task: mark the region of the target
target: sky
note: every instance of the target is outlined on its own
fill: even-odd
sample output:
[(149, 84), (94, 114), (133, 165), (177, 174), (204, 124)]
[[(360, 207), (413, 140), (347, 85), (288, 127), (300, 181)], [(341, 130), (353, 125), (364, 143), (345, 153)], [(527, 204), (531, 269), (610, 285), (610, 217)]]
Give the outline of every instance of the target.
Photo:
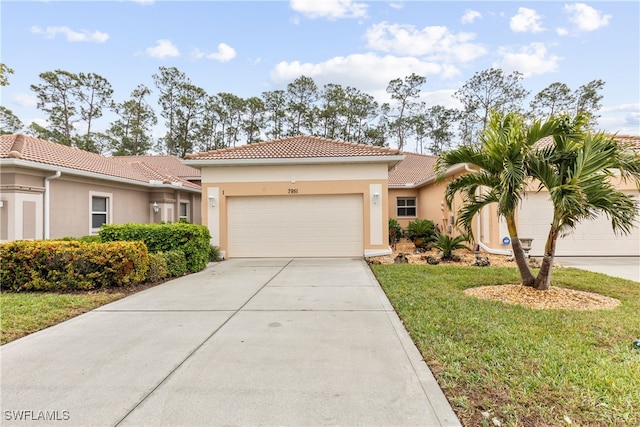
[[(142, 83), (154, 91), (150, 100), (155, 105), (157, 96), (152, 76), (162, 67), (175, 67), (211, 95), (225, 91), (244, 98), (261, 95), (265, 91), (281, 89), (301, 75), (312, 77), (319, 87), (329, 83), (352, 86), (375, 97), (380, 102), (390, 101), (385, 89), (391, 80), (415, 73), (426, 77), (421, 97), (429, 106), (439, 104), (453, 109), (461, 105), (451, 95), (478, 72), (492, 68), (524, 73), (522, 84), (532, 96), (554, 82), (565, 83), (573, 90), (597, 78), (605, 81), (598, 128), (623, 135), (640, 135), (640, 1), (577, 2), (555, 1), (520, 2), (516, 1), (367, 1), (343, 0), (237, 1), (165, 1), (161, 0), (117, 1), (2, 1), (0, 5), (1, 22), (0, 61), (15, 71), (1, 90), (1, 104), (12, 111), (26, 126), (34, 120), (42, 124), (46, 116), (36, 108), (37, 100), (29, 85), (42, 83), (38, 74), (56, 70), (99, 74), (111, 83), (116, 103), (128, 100), (133, 89)], [(158, 134), (163, 122), (159, 116)]]

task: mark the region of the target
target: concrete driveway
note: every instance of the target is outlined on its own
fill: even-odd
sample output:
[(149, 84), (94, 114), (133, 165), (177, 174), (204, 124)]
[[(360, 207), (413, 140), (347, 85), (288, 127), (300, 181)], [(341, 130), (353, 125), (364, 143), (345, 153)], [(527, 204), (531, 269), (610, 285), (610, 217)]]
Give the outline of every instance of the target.
[(363, 259), (232, 259), (210, 266), (206, 270), (154, 287), (1, 347), (1, 425), (117, 426), (164, 425), (194, 426), (215, 426), (219, 425), (266, 426), (385, 425), (456, 426), (460, 424), (444, 396)]
[(573, 267), (595, 272), (602, 273), (610, 276), (617, 277), (640, 282), (640, 257), (556, 257), (554, 261), (565, 267)]

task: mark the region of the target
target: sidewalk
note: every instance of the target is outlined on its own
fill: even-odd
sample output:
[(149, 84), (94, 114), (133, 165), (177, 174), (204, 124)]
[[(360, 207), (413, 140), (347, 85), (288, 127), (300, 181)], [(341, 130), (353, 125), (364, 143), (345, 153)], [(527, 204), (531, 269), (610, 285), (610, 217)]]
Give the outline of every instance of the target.
[[(210, 266), (205, 271), (168, 282), (1, 347), (2, 425), (99, 425), (146, 426), (167, 425), (194, 426), (240, 425), (297, 426), (346, 425), (423, 426), (460, 425), (441, 391), (365, 262), (359, 259), (233, 259)], [(49, 423), (33, 419), (40, 414), (61, 418)], [(18, 416), (26, 417), (31, 410), (30, 421), (17, 421)]]

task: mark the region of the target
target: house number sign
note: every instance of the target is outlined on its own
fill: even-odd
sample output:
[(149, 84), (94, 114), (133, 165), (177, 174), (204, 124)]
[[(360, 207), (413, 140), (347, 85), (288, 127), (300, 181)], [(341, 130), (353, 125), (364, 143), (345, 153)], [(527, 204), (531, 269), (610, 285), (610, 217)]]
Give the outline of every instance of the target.
[(288, 190), (288, 194), (297, 194), (299, 193), (298, 188), (289, 188)]

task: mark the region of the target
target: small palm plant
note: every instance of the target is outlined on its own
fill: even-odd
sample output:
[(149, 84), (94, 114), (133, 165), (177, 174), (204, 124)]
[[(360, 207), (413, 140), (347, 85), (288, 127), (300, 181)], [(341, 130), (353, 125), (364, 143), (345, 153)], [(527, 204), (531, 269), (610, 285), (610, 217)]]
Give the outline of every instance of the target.
[(444, 260), (448, 260), (452, 259), (452, 255), (454, 250), (461, 249), (465, 249), (469, 250), (468, 246), (462, 242), (468, 242), (468, 235), (462, 234), (454, 237), (441, 233), (437, 233), (437, 240), (433, 243), (428, 246), (431, 248), (441, 249), (442, 254), (441, 258)]
[(424, 219), (417, 219), (408, 223), (407, 234), (408, 239), (412, 241), (417, 248), (426, 248), (428, 244), (436, 240), (436, 236), (435, 225), (433, 221)]

